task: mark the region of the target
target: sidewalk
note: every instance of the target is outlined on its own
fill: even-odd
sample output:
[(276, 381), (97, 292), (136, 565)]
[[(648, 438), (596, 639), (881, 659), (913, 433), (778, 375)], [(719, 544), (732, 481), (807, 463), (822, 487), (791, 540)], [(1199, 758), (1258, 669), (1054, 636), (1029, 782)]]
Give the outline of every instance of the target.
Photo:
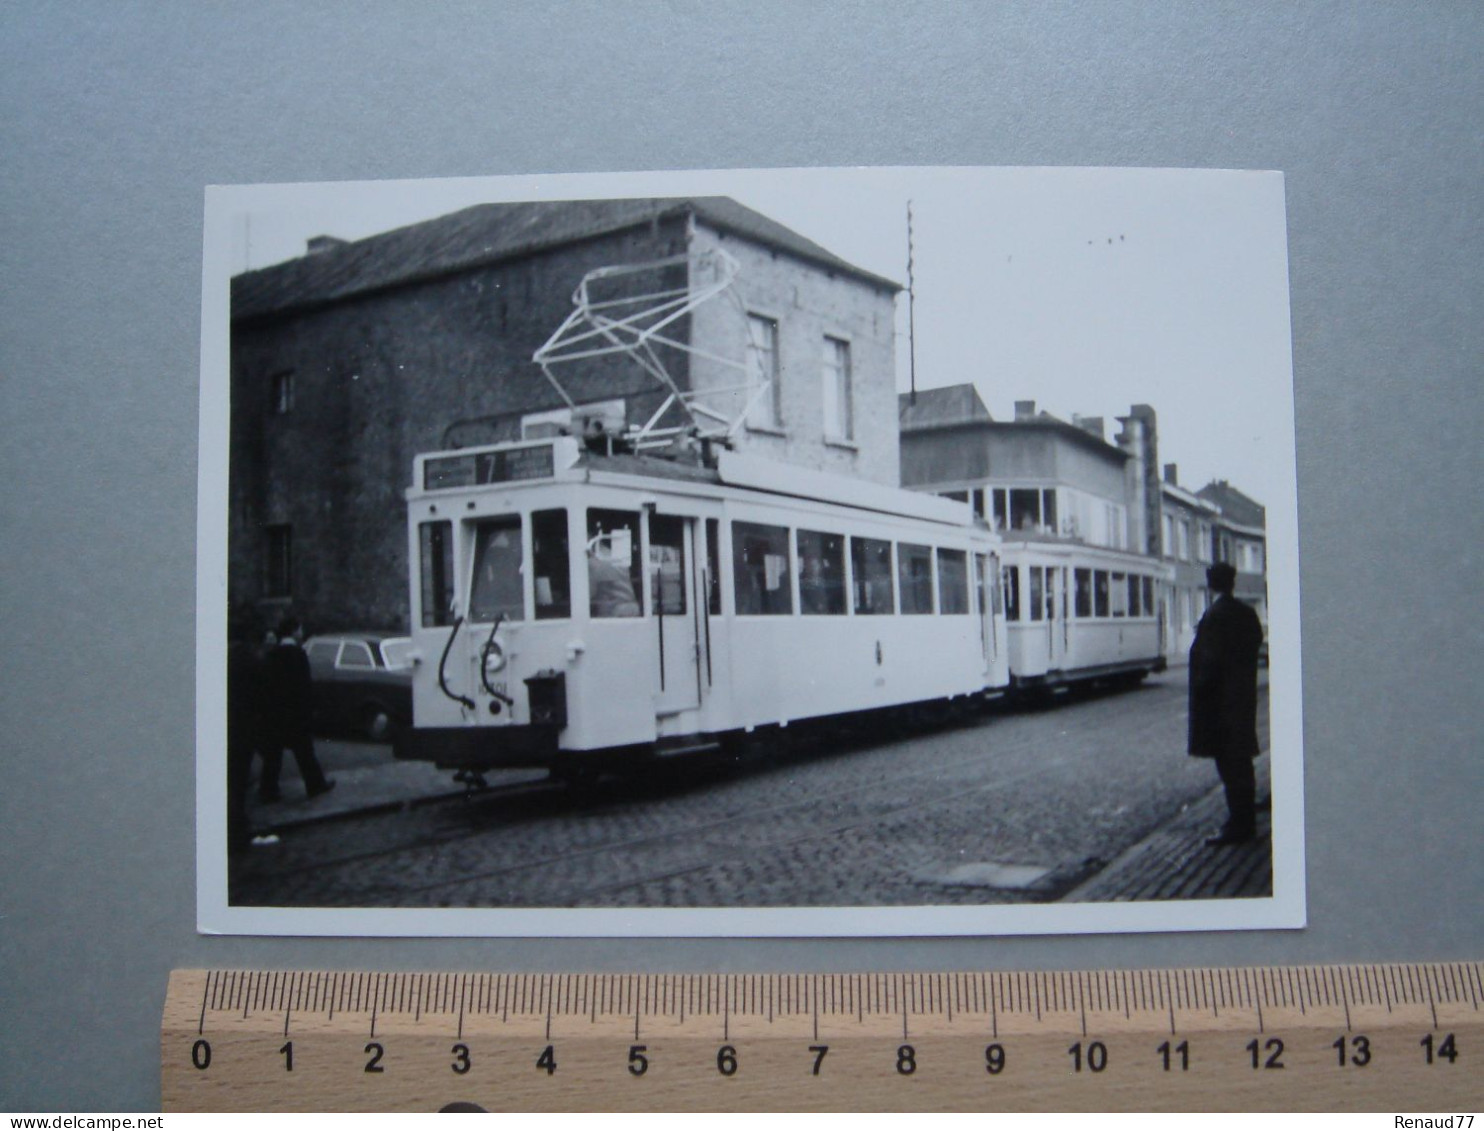
[[(280, 832), (294, 827), (356, 815), (366, 815), (412, 807), (427, 802), (463, 796), (465, 786), (453, 780), (453, 772), (422, 762), (394, 760), (389, 746), (358, 742), (316, 739), (316, 755), (336, 788), (311, 800), (307, 798), (292, 755), (285, 754), (280, 779), (281, 800), (266, 803), (258, 799), (255, 783), (248, 793), (249, 821), (255, 832)], [(543, 780), (547, 776), (544, 770), (495, 772), (485, 775), (490, 784), (504, 786)]]
[[(1117, 902), (1182, 899), (1264, 897), (1272, 895), (1271, 814), (1266, 808), (1258, 814), (1257, 839), (1246, 845), (1211, 847), (1204, 840), (1222, 827), (1227, 814), (1223, 790), (1218, 786), (1204, 796), (1192, 802), (1135, 845), (1127, 849), (1100, 872), (1064, 896), (1060, 902)], [(1269, 759), (1265, 753), (1256, 763), (1259, 798), (1270, 797)]]

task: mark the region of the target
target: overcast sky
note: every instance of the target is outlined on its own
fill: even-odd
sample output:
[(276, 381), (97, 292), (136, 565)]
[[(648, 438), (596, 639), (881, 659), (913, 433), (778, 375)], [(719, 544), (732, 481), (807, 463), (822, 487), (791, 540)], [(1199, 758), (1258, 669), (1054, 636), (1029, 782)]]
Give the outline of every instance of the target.
[[(1177, 462), (1181, 484), (1193, 489), (1223, 478), (1266, 505), (1293, 504), (1293, 421), (1283, 181), (1277, 173), (1189, 170), (1037, 169), (723, 170), (719, 171), (234, 187), (213, 191), (206, 238), (230, 244), (231, 271), (262, 267), (303, 253), (307, 237), (323, 233), (353, 240), (488, 200), (725, 194), (785, 224), (854, 264), (906, 284), (908, 199), (912, 200), (916, 299), (916, 375), (919, 390), (972, 381), (996, 419), (1011, 419), (1015, 400), (1027, 399), (1067, 420), (1075, 413), (1104, 416), (1110, 441), (1131, 403), (1149, 403), (1158, 413), (1161, 463)], [(898, 301), (898, 386), (908, 389), (907, 296)]]

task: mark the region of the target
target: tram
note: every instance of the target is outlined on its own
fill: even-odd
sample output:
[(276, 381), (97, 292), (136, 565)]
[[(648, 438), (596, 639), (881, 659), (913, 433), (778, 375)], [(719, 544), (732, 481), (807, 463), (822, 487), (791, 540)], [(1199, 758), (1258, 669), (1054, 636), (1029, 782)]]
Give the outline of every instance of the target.
[(1018, 531), (1007, 535), (1002, 549), (1011, 692), (1020, 695), (1054, 691), (1089, 682), (1136, 684), (1149, 674), (1165, 670), (1167, 663), (1163, 650), (1163, 597), (1173, 579), (1172, 567), (1142, 555)]
[(649, 757), (714, 750), (762, 729), (883, 708), (964, 703), (1001, 694), (1010, 684), (1010, 648), (1001, 583), (1001, 537), (975, 522), (966, 504), (724, 451), (692, 461), (592, 448), (571, 435), (419, 455), (407, 495), (413, 656), (413, 725), (398, 734), (395, 755), (454, 769), (471, 782), (495, 767), (544, 767), (575, 776), (617, 754)]

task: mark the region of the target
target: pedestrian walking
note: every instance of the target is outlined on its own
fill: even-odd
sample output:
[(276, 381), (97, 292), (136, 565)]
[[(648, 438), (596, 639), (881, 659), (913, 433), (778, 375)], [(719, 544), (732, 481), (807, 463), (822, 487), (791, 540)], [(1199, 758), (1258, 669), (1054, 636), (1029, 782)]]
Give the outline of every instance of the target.
[(309, 660), (302, 646), (303, 628), (296, 616), (288, 615), (280, 621), (277, 632), (278, 641), (264, 659), (262, 672), (263, 770), (259, 785), (259, 797), (267, 803), (280, 798), (278, 783), (284, 748), (292, 750), (309, 798), (314, 798), (334, 788), (335, 780), (326, 778), (315, 753), (312, 732), (313, 690)]
[(1207, 568), (1207, 585), (1216, 597), (1200, 621), (1189, 654), (1189, 755), (1214, 759), (1225, 792), (1229, 816), (1223, 828), (1205, 842), (1212, 847), (1250, 842), (1256, 833), (1256, 786), (1253, 762), (1259, 752), (1256, 725), (1258, 656), (1264, 633), (1255, 610), (1233, 596), (1237, 570), (1229, 563), (1219, 562)]

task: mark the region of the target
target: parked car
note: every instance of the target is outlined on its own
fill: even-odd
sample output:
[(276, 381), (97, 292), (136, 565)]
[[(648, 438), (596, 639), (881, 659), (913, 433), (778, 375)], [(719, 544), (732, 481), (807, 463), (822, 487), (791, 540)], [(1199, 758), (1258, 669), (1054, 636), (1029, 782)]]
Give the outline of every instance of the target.
[(412, 667), (409, 638), (374, 632), (347, 632), (312, 636), (304, 646), (309, 659), (315, 694), (315, 732), (330, 735), (353, 735), (377, 742), (390, 742), (395, 728), (410, 725)]

